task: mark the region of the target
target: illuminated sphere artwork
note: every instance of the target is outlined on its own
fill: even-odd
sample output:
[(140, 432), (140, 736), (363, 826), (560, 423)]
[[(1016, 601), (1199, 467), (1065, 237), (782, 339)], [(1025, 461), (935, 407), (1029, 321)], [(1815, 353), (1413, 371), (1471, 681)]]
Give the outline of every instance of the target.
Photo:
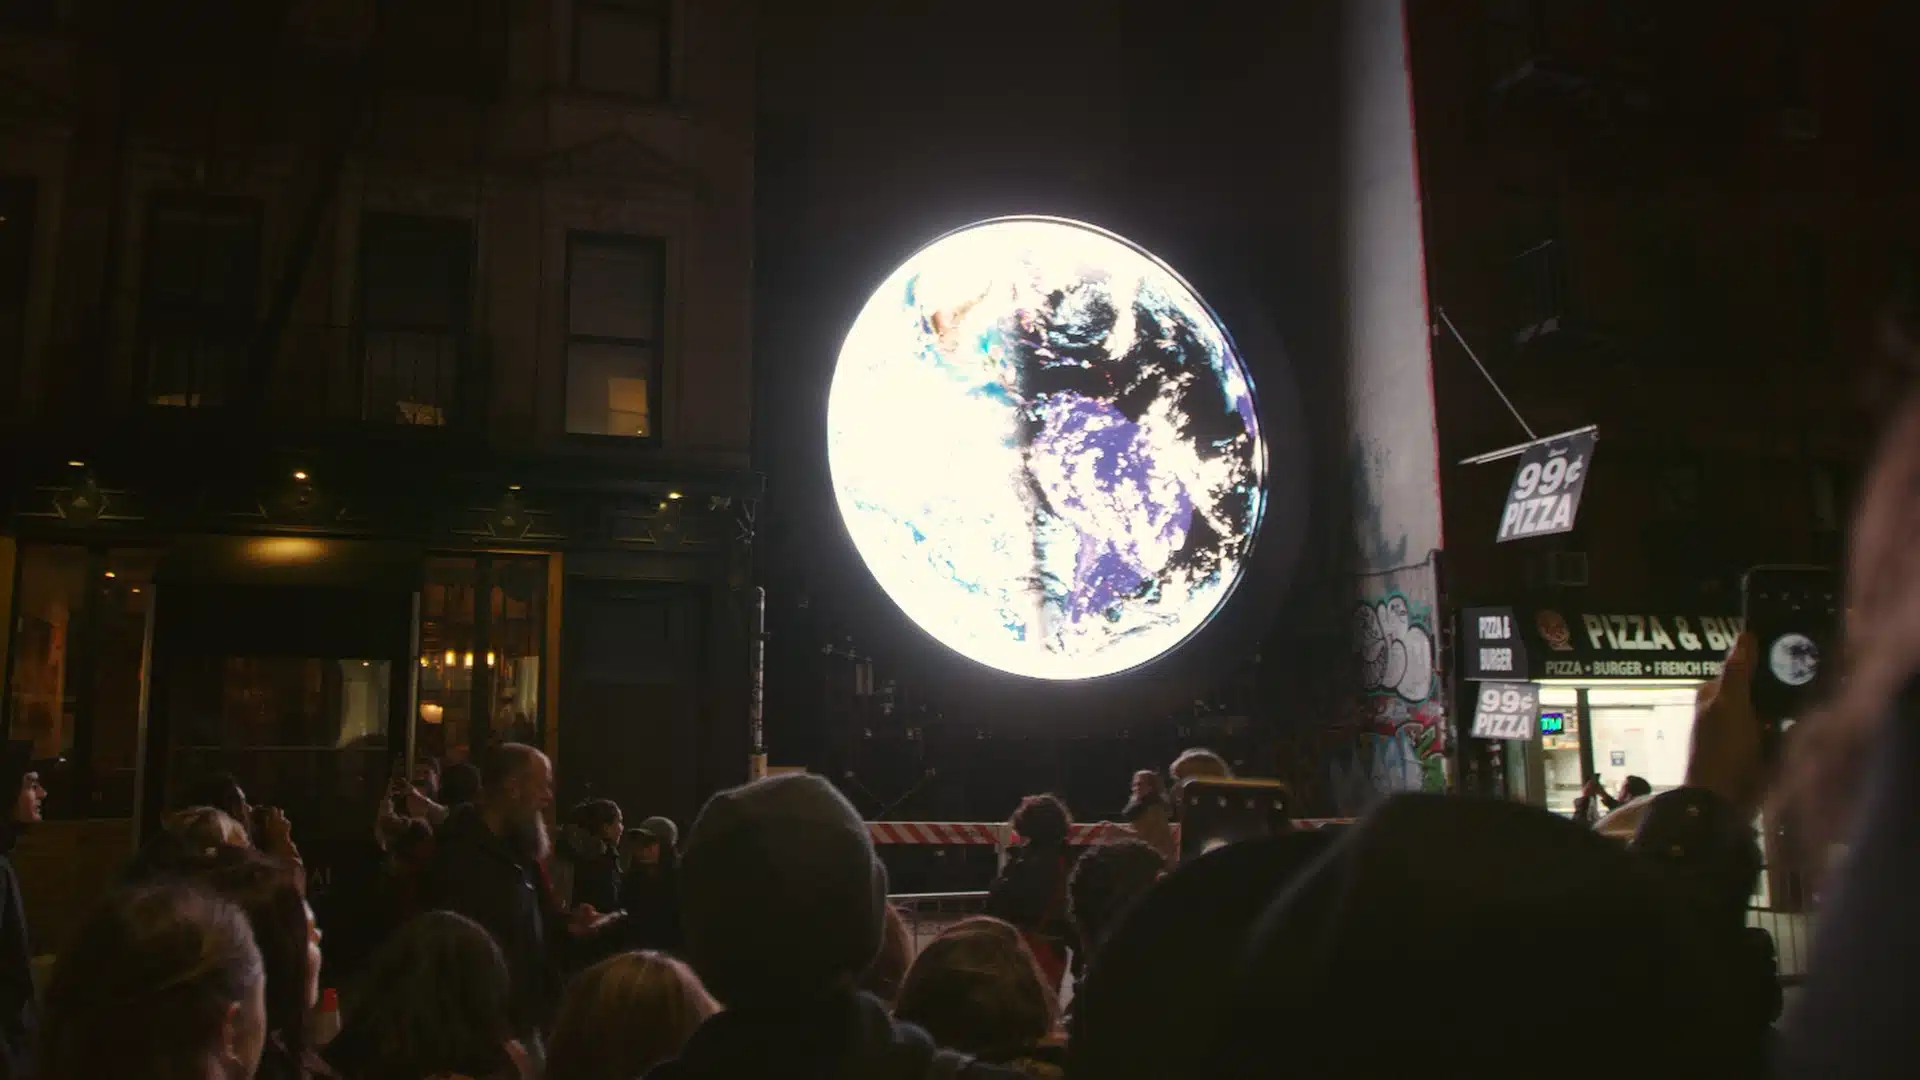
[(1142, 249), (1098, 228), (1062, 219), (1008, 218), (976, 223), (940, 238), (908, 259), (871, 295), (841, 347), (829, 400), (828, 449), (836, 501), (854, 544), (884, 590), (914, 622), (944, 644), (983, 665), (1048, 681), (1086, 679), (1122, 672), (1160, 657), (1199, 630), (1228, 598), (1245, 569), (1262, 511), (1265, 456), (1247, 371), (1219, 320), (1177, 274)]

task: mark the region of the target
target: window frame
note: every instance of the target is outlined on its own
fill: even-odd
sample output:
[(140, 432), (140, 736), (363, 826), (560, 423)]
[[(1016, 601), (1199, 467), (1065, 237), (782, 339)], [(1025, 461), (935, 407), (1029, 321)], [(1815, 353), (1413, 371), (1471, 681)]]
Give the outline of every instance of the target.
[[(3, 614), (18, 628), (22, 616), (22, 588), (31, 552), (63, 549), (79, 553), (84, 568), (79, 606), (71, 612), (65, 648), (74, 665), (67, 678), (73, 681), (73, 725), (70, 747), (61, 747), (59, 776), (47, 778), (50, 787), (64, 787), (50, 793), (48, 820), (138, 820), (141, 813), (140, 783), (147, 762), (140, 741), (147, 723), (145, 697), (151, 678), (151, 644), (155, 579), (163, 546), (70, 540), (39, 537), (21, 540), (15, 552), (10, 608)], [(134, 718), (133, 783), (128, 814), (101, 816), (93, 811), (106, 795), (97, 757), (104, 692), (100, 672), (107, 611), (105, 594), (120, 586), (148, 590), (140, 662), (134, 674), (142, 698)], [(0, 660), (0, 737), (14, 739), (18, 633), (9, 633)], [(149, 560), (146, 576), (112, 587), (116, 557)]]
[[(567, 87), (575, 93), (606, 97), (645, 105), (670, 105), (676, 102), (677, 49), (676, 40), (678, 25), (676, 0), (574, 0), (570, 14)], [(661, 32), (658, 88), (656, 93), (642, 94), (591, 85), (583, 81), (581, 67), (582, 13), (587, 11), (643, 13), (657, 11), (661, 20)]]
[[(538, 583), (538, 598), (528, 603), (538, 611), (530, 652), (537, 661), (541, 682), (534, 687), (535, 709), (525, 716), (533, 730), (536, 746), (545, 747), (552, 707), (548, 700), (544, 680), (554, 660), (548, 653), (546, 630), (552, 616), (553, 599), (546, 574), (549, 556), (540, 553), (430, 550), (424, 557), (421, 602), (414, 626), (419, 655), (415, 661), (422, 670), (434, 667), (442, 653), (468, 661), (454, 661), (457, 670), (470, 672), (465, 688), (441, 687), (445, 705), (464, 698), (463, 736), (469, 760), (477, 761), (486, 747), (500, 741), (493, 730), (507, 658), (504, 629), (511, 621), (505, 613), (506, 592), (504, 567), (531, 567)], [(426, 588), (435, 585), (450, 590), (463, 586), (469, 590), (468, 624), (456, 621), (461, 612), (444, 610), (434, 616), (428, 609)], [(420, 746), (421, 705), (428, 703), (423, 689), (415, 689), (415, 708), (400, 736), (411, 746)], [(429, 619), (440, 619), (439, 637), (429, 646), (426, 632)], [(447, 630), (465, 625), (467, 633), (463, 648)], [(502, 614), (494, 615), (494, 590), (501, 590)], [(439, 725), (449, 732), (456, 721), (443, 715)], [(498, 666), (484, 659), (495, 653), (501, 658)], [(437, 566), (440, 580), (432, 580)], [(442, 744), (443, 757), (450, 748)]]
[[(266, 208), (264, 200), (253, 196), (174, 191), (153, 191), (148, 197), (141, 238), (142, 246), (139, 288), (135, 396), (139, 408), (196, 411), (221, 408), (231, 403), (236, 382), (245, 373), (238, 370), (225, 372), (219, 400), (182, 406), (162, 406), (153, 401), (155, 388), (153, 347), (163, 331), (233, 331), (250, 344), (259, 327), (262, 272), (265, 265), (264, 245)], [(253, 289), (245, 307), (236, 304), (230, 316), (214, 317), (211, 307), (190, 312), (164, 310), (153, 296), (159, 252), (154, 240), (156, 223), (162, 212), (172, 207), (208, 208), (222, 206), (245, 210), (251, 230), (248, 279)], [(201, 385), (188, 388), (191, 394), (205, 393)]]
[[(474, 342), (473, 293), (478, 273), (477, 231), (472, 218), (450, 215), (417, 214), (397, 211), (369, 210), (360, 213), (355, 260), (354, 316), (350, 333), (355, 394), (354, 413), (357, 423), (381, 428), (442, 430), (464, 426), (482, 409), (472, 408)], [(465, 234), (465, 273), (452, 321), (446, 327), (370, 322), (368, 317), (369, 251), (369, 224), (382, 221), (411, 222), (445, 227), (450, 235), (456, 227)], [(441, 425), (402, 423), (369, 417), (367, 345), (371, 334), (409, 334), (430, 335), (444, 333), (452, 339), (454, 369)]]
[[(667, 237), (633, 233), (571, 229), (566, 232), (564, 250), (564, 277), (561, 300), (562, 356), (561, 431), (569, 440), (589, 440), (613, 445), (657, 447), (661, 444), (665, 420), (663, 409), (667, 341), (669, 244)], [(573, 319), (574, 258), (577, 247), (597, 245), (647, 251), (657, 260), (655, 280), (656, 330), (654, 338), (627, 338), (574, 332)], [(648, 433), (642, 437), (597, 432), (578, 432), (571, 430), (569, 418), (570, 389), (574, 375), (572, 357), (575, 344), (649, 349), (653, 360), (648, 375)]]

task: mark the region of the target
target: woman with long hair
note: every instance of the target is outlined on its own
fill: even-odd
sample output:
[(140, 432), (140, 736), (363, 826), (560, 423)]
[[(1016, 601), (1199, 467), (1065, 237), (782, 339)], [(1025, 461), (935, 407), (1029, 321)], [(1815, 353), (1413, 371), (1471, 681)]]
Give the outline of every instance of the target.
[(360, 1000), (352, 1007), (338, 1036), (327, 1046), (326, 1059), (342, 1074), (356, 1080), (422, 1080), (447, 1074), (482, 1080), (521, 1080), (532, 1075), (527, 1054), (512, 1036), (507, 967), (498, 946), (482, 927), (462, 915), (434, 910), (415, 917), (376, 953)]
[(678, 960), (654, 951), (627, 952), (601, 961), (574, 979), (563, 999), (547, 1059), (546, 1080), (632, 1080), (645, 1075), (653, 1066), (677, 1056), (696, 1028), (719, 1009), (692, 970)]
[(1039, 962), (1048, 986), (1057, 992), (1066, 974), (1068, 943), (1074, 935), (1068, 917), (1068, 882), (1073, 860), (1067, 845), (1073, 820), (1064, 802), (1056, 795), (1044, 794), (1023, 798), (1010, 820), (1011, 830), (1024, 844), (1013, 849), (1008, 863), (990, 889), (987, 912), (1012, 924), (1021, 932)]
[(296, 869), (285, 861), (248, 849), (225, 847), (182, 864), (182, 876), (206, 886), (246, 913), (264, 965), (267, 1038), (257, 1075), (262, 1080), (302, 1080), (331, 1073), (310, 1047), (309, 1020), (320, 993), (321, 935), (306, 901)]
[(935, 939), (917, 957), (903, 981), (894, 1015), (925, 1029), (938, 1045), (973, 1055), (986, 1062), (1008, 1065), (1031, 1077), (1052, 1080), (1062, 1075), (1062, 1064), (1052, 1043), (1061, 1019), (1057, 999), (1047, 985), (1034, 955), (1014, 928), (996, 920), (972, 919)]
[(198, 886), (170, 883), (123, 890), (111, 895), (88, 915), (63, 949), (49, 985), (42, 1034), (39, 1080), (93, 1080), (138, 1076), (147, 1080), (247, 1080), (255, 1074), (266, 1036), (265, 970), (245, 914), (231, 903)]

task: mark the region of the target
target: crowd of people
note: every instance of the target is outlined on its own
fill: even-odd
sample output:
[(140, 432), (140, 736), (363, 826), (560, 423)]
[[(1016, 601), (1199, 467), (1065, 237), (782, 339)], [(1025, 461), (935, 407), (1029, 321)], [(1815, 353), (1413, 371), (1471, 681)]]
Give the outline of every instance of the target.
[[(0, 1080), (248, 1080), (755, 1080), (936, 1080), (1459, 1076), (1881, 1077), (1920, 1071), (1920, 1029), (1904, 1012), (1920, 956), (1907, 911), (1920, 826), (1920, 544), (1920, 395), (1895, 417), (1868, 486), (1853, 539), (1845, 677), (1823, 712), (1794, 729), (1782, 771), (1769, 767), (1749, 691), (1757, 645), (1743, 635), (1699, 700), (1683, 787), (1588, 794), (1634, 822), (1628, 834), (1513, 803), (1431, 795), (1393, 796), (1347, 830), (1281, 832), (1180, 860), (1165, 782), (1227, 774), (1226, 762), (1201, 750), (1136, 779), (1127, 816), (1137, 836), (1074, 852), (1067, 807), (1051, 795), (1025, 799), (1010, 822), (1018, 841), (982, 916), (956, 923), (916, 953), (863, 819), (827, 780), (805, 774), (767, 778), (713, 796), (681, 842), (673, 822), (651, 817), (630, 831), (618, 805), (592, 800), (573, 809), (553, 840), (554, 767), (541, 751), (515, 742), (487, 748), (477, 766), (424, 763), (382, 801), (373, 830), (389, 861), (381, 940), (331, 1039), (315, 1022), (326, 944), (307, 901), (305, 871), (286, 816), (253, 807), (232, 777), (209, 777), (63, 944), (43, 1002), (34, 990), (24, 909), (7, 852), (47, 797), (26, 744), (0, 744), (0, 785), (17, 794), (0, 832)], [(1796, 822), (1805, 850), (1833, 850), (1804, 998), (1783, 1018), (1770, 941), (1744, 918), (1760, 866), (1753, 822), (1765, 807)]]

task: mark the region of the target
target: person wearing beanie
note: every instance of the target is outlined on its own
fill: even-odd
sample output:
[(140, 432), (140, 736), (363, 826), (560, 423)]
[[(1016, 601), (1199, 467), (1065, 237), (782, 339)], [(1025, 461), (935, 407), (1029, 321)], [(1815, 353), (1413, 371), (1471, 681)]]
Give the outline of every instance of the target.
[(842, 795), (819, 776), (789, 775), (763, 779), (713, 796), (694, 823), (681, 861), (679, 891), (689, 957), (701, 980), (726, 1009), (698, 1028), (679, 1059), (656, 1068), (649, 1080), (752, 1080), (776, 1075), (841, 1080), (1009, 1080), (1018, 1075), (938, 1048), (922, 1030), (893, 1020), (878, 1000), (854, 988), (882, 946), (888, 882), (863, 820)]
[(678, 892), (679, 862), (677, 826), (668, 818), (656, 816), (646, 818), (623, 838), (622, 861), (626, 868), (620, 884), (619, 906), (628, 913), (619, 932), (624, 948), (650, 950), (678, 955), (685, 951)]
[(13, 796), (6, 819), (0, 822), (0, 1080), (33, 1075), (38, 1024), (38, 1010), (32, 974), (32, 950), (17, 873), (9, 856), (22, 833), (41, 819), (47, 793), (41, 784), (38, 766), (32, 760), (32, 743), (12, 741), (0, 745), (0, 788)]

